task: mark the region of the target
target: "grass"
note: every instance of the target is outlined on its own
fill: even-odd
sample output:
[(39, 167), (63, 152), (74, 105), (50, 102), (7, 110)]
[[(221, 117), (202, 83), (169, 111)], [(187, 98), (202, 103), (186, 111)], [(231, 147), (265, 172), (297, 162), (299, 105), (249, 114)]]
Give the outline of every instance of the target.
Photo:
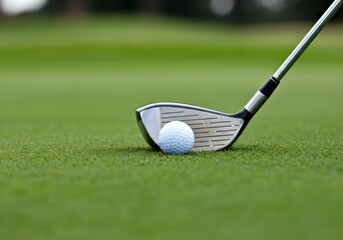
[(343, 238), (342, 221), (343, 180), (342, 95), (343, 33), (338, 24), (329, 26), (285, 78), (277, 92), (252, 121), (237, 143), (228, 152), (194, 153), (183, 156), (169, 156), (150, 150), (141, 137), (135, 122), (134, 110), (144, 104), (160, 101), (175, 101), (195, 104), (228, 112), (238, 111), (279, 65), (308, 29), (309, 25), (235, 27), (196, 23), (177, 20), (135, 17), (90, 18), (79, 22), (68, 22), (46, 19), (1, 23), (0, 46), (0, 239), (7, 239), (264, 239), (339, 239)]

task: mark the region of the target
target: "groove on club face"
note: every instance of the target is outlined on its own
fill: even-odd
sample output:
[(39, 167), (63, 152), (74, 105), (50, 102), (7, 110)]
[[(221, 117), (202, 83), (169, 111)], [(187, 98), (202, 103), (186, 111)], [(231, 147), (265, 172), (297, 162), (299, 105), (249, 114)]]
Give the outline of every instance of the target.
[(144, 107), (137, 110), (137, 118), (140, 129), (146, 141), (154, 148), (158, 149), (158, 135), (161, 128), (171, 121), (181, 121), (189, 125), (193, 130), (195, 137), (195, 143), (192, 151), (215, 151), (227, 148), (235, 141), (241, 130), (244, 124), (244, 120), (241, 118), (207, 109), (189, 105), (165, 103), (163, 104), (155, 104)]

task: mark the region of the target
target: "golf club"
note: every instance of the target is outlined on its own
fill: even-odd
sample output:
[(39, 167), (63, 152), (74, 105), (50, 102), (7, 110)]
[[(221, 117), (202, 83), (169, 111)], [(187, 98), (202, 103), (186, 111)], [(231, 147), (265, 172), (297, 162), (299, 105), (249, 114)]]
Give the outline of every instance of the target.
[(276, 72), (251, 99), (240, 112), (233, 114), (228, 114), (209, 109), (196, 106), (177, 103), (157, 103), (144, 106), (136, 110), (136, 116), (139, 128), (144, 138), (149, 145), (155, 149), (160, 150), (158, 143), (158, 139), (159, 133), (162, 127), (169, 122), (174, 121), (180, 121), (184, 122), (190, 126), (194, 132), (195, 138), (195, 142), (192, 151), (214, 151), (226, 149), (232, 145), (236, 141), (252, 118), (268, 99), (277, 87), (282, 79), (323, 28), (331, 19), (342, 6), (343, 0), (335, 0), (332, 4), (290, 55)]

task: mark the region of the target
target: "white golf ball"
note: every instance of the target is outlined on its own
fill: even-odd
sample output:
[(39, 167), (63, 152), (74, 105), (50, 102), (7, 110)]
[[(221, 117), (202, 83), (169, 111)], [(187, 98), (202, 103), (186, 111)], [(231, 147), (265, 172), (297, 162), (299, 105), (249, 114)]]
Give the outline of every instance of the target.
[(159, 145), (162, 151), (168, 154), (176, 155), (185, 154), (189, 152), (193, 147), (195, 139), (194, 140), (194, 135), (193, 131), (190, 126), (183, 122), (177, 121), (173, 121), (168, 123), (160, 130), (159, 137)]

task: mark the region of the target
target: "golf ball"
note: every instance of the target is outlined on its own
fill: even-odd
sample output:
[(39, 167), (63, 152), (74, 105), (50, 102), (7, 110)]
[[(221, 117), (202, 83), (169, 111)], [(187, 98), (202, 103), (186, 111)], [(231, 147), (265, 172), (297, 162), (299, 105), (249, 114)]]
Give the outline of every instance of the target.
[(177, 121), (173, 121), (168, 123), (160, 130), (159, 137), (159, 145), (162, 151), (167, 154), (176, 155), (185, 154), (189, 152), (193, 147), (195, 139), (194, 140), (194, 135), (193, 131), (190, 126), (183, 122)]

